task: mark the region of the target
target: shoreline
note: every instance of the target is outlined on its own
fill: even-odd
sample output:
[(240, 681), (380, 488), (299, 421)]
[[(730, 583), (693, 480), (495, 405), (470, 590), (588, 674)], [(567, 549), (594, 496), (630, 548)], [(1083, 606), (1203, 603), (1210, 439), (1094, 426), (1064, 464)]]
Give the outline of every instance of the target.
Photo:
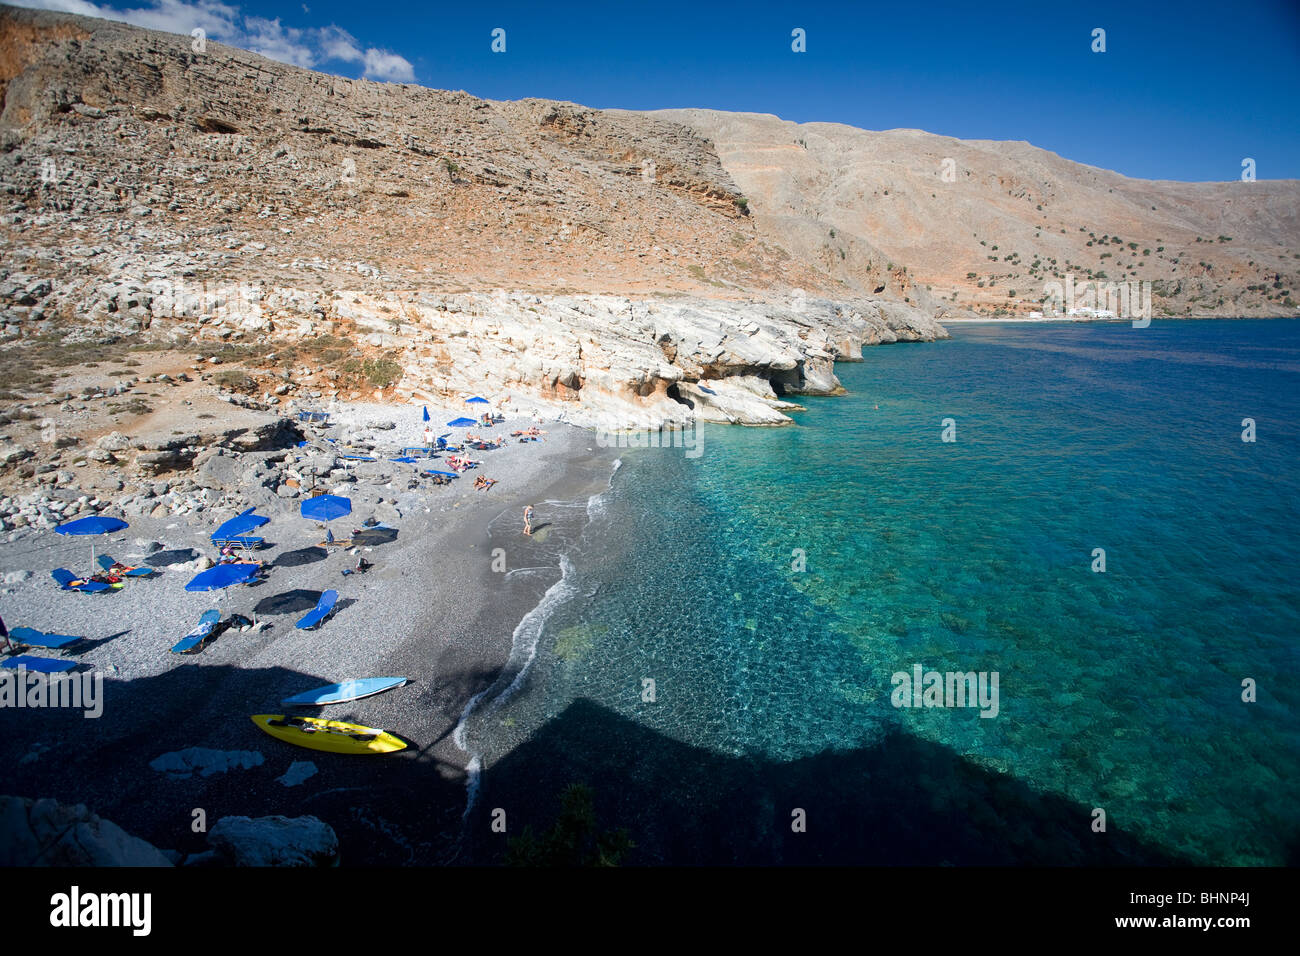
[[(558, 559), (575, 541), (547, 504), (579, 498), (584, 509), (592, 490), (607, 486), (615, 453), (597, 447), (590, 431), (551, 423), (544, 444), (510, 445), (484, 454), (478, 472), (503, 479), (494, 489), (479, 493), (465, 481), (419, 493), (428, 507), (388, 522), (399, 529), (395, 540), (363, 551), (375, 565), (364, 575), (340, 575), (357, 558), (334, 551), (309, 563), (276, 566), (264, 584), (194, 595), (181, 588), (193, 571), (164, 568), (156, 578), (129, 583), (121, 593), (96, 596), (59, 592), (48, 578), (49, 568), (87, 564), (88, 539), (64, 538), (47, 531), (26, 534), (6, 546), (4, 571), (29, 570), (31, 577), (5, 588), (5, 623), (86, 636), (89, 643), (64, 654), (105, 675), (102, 719), (85, 720), (79, 711), (0, 709), (0, 762), (10, 769), (6, 794), (86, 805), (91, 811), (162, 849), (191, 855), (207, 850), (206, 835), (190, 830), (191, 810), (203, 809), (209, 827), (223, 816), (316, 815), (336, 830), (343, 860), (353, 865), (453, 862), (459, 854), (469, 758), (451, 739), (467, 702), (496, 683), (514, 652), (514, 634), (561, 572)], [(348, 677), (381, 676), (409, 677), (408, 685), (372, 698), (298, 713), (386, 728), (411, 743), (406, 751), (386, 757), (353, 758), (294, 747), (268, 738), (247, 719), (254, 713), (281, 712), (280, 697)], [(139, 518), (123, 533), (96, 542), (98, 551), (135, 564), (136, 538), (156, 538), (171, 552), (193, 544), (200, 552), (217, 519), (207, 514), (196, 520)], [(209, 606), (271, 624), (268, 630), (226, 631), (197, 656), (171, 655), (168, 650)], [(260, 556), (277, 561), (316, 550), (317, 525), (280, 513), (263, 530), (270, 545)], [(157, 757), (207, 747), (206, 759), (225, 768), (182, 778), (149, 767)], [(341, 593), (337, 613), (316, 631), (297, 631), (292, 624), (327, 586)], [(523, 506), (535, 505), (541, 540), (519, 540)], [(293, 787), (278, 781), (292, 764), (313, 763), (317, 772)], [(533, 567), (531, 574), (503, 574), (492, 570), (492, 545), (504, 549), (507, 569)], [(335, 522), (334, 531), (360, 525), (369, 509), (361, 507)], [(509, 420), (496, 428), (507, 433), (520, 425)]]

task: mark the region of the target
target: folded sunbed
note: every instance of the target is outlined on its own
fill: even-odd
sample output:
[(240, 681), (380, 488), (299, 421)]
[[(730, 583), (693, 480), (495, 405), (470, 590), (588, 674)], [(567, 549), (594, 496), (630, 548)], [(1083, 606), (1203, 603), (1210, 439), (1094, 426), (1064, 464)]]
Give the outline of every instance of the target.
[(46, 634), (35, 629), (27, 627), (15, 627), (9, 633), (13, 641), (29, 646), (53, 649), (59, 649), (86, 639), (84, 637), (64, 635)]
[(338, 598), (338, 592), (331, 589), (324, 592), (321, 596), (315, 608), (296, 623), (296, 628), (305, 630), (314, 628), (323, 622), (333, 611)]
[(218, 537), (214, 536), (211, 540), (215, 546), (235, 546), (250, 550), (261, 548), (265, 543), (262, 537), (247, 535), (235, 535), (237, 536)]
[(77, 665), (76, 661), (52, 658), (47, 658), (30, 655), (18, 655), (9, 658), (0, 663), (0, 667), (16, 669), (22, 667), (29, 671), (44, 673), (55, 673), (73, 670)]
[(156, 569), (148, 567), (122, 567), (114, 570), (115, 562), (110, 556), (100, 555), (97, 559), (97, 564), (104, 571), (118, 577), (140, 577), (149, 576), (156, 573)]
[(200, 617), (198, 626), (171, 648), (173, 653), (189, 653), (198, 649), (211, 636), (214, 629), (220, 621), (220, 610), (213, 609), (207, 611)]
[(112, 585), (102, 582), (79, 579), (69, 570), (59, 567), (51, 572), (52, 577), (60, 586), (62, 590), (80, 591), (86, 593), (100, 593), (112, 590)]

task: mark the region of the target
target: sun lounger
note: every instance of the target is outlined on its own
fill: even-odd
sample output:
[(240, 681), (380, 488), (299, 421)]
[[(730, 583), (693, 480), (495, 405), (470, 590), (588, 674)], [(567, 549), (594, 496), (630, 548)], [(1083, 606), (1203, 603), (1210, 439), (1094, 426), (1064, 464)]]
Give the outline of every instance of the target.
[(321, 596), (315, 608), (296, 623), (296, 628), (306, 630), (314, 628), (323, 622), (333, 611), (338, 598), (338, 592), (331, 589), (324, 592)]
[(86, 593), (100, 593), (112, 590), (112, 585), (102, 582), (79, 579), (68, 570), (63, 568), (58, 568), (51, 572), (52, 577), (60, 586), (62, 590), (80, 591)]
[(22, 667), (31, 672), (54, 673), (69, 671), (78, 666), (76, 661), (53, 658), (47, 658), (24, 654), (9, 658), (0, 663), (0, 667), (16, 669)]
[(98, 566), (105, 572), (118, 577), (145, 577), (156, 573), (156, 569), (148, 567), (133, 567), (119, 566), (110, 556), (100, 555), (97, 559)]
[(15, 627), (10, 632), (10, 637), (15, 642), (29, 646), (53, 649), (60, 649), (86, 639), (84, 637), (64, 635), (47, 634), (28, 627)]
[(254, 550), (260, 548), (264, 545), (264, 538), (250, 535), (239, 535), (226, 537), (215, 537), (211, 539), (214, 546), (233, 546), (240, 547), (246, 550)]
[(198, 626), (171, 648), (173, 653), (190, 653), (201, 648), (202, 644), (210, 637), (220, 620), (220, 610), (213, 609), (207, 611), (200, 617)]

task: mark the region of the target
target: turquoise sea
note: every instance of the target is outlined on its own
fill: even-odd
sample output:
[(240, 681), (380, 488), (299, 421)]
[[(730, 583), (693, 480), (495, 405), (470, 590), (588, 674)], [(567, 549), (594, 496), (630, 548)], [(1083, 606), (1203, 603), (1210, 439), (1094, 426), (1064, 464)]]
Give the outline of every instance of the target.
[[(838, 365), (846, 396), (806, 399), (795, 428), (701, 428), (698, 458), (679, 448), (625, 449), (609, 491), (585, 505), (588, 519), (567, 553), (565, 576), (530, 623), (529, 665), (514, 689), (475, 716), (468, 729), (483, 757), (484, 804), (532, 793), (536, 827), (546, 826), (560, 788), (578, 779), (592, 786), (601, 826), (627, 828), (639, 862), (1153, 862), (1284, 865), (1300, 855), (1300, 321), (1238, 321), (956, 327), (951, 341), (867, 348), (863, 363)], [(998, 674), (998, 715), (983, 719), (973, 707), (894, 707), (892, 674), (924, 670)], [(790, 822), (802, 808), (809, 822), (803, 837)], [(1243, 442), (1243, 419), (1253, 419), (1256, 441)], [(945, 418), (955, 424), (955, 441), (942, 441)]]

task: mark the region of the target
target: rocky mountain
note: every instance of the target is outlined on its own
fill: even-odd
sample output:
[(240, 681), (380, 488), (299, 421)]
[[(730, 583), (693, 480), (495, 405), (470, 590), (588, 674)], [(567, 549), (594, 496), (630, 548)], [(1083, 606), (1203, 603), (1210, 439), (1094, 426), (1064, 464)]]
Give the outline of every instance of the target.
[(869, 131), (831, 123), (795, 124), (767, 115), (687, 109), (648, 114), (683, 123), (713, 142), (726, 172), (748, 198), (762, 235), (780, 235), (792, 256), (821, 265), (833, 277), (855, 287), (879, 286), (904, 296), (921, 286), (953, 313), (1018, 314), (1041, 308), (1046, 284), (1072, 275), (1076, 283), (1151, 282), (1154, 316), (1294, 316), (1300, 309), (1300, 181), (1194, 183), (1142, 181), (1075, 163), (1024, 142), (964, 141), (914, 130)]
[[(844, 286), (761, 231), (709, 142), (679, 122), (539, 101), (500, 103), (410, 86), (346, 80), (298, 69), (232, 48), (85, 18), (0, 7), (1, 185), (10, 202), (0, 226), (6, 273), (0, 285), (4, 337), (22, 343), (57, 335), (74, 342), (129, 337), (165, 345), (315, 343), (322, 353), (294, 383), (343, 398), (360, 392), (338, 387), (344, 367), (398, 370), (350, 377), (393, 398), (451, 396), (466, 388), (565, 408), (573, 422), (621, 427), (702, 417), (751, 423), (784, 422), (779, 394), (835, 391), (834, 358), (857, 358), (862, 344), (945, 335), (931, 314), (910, 303)], [(270, 347), (243, 353), (253, 374), (280, 374), (260, 361)], [(680, 382), (737, 379), (687, 398)]]
[[(968, 143), (906, 131), (883, 133), (697, 110), (637, 113), (534, 100), (495, 103), (462, 93), (339, 78), (300, 69), (218, 44), (75, 16), (0, 6), (0, 321), (11, 418), (26, 421), (45, 388), (73, 389), (72, 355), (50, 343), (185, 350), (184, 368), (197, 352), (223, 358), (221, 388), (265, 409), (269, 396), (431, 401), (486, 391), (506, 406), (561, 412), (574, 423), (622, 429), (698, 420), (780, 425), (797, 395), (835, 392), (834, 361), (858, 359), (863, 345), (943, 337), (943, 317), (1034, 308), (1051, 277), (1157, 279), (1156, 314), (1275, 314), (1288, 310), (1296, 277), (1296, 183), (1204, 184), (1143, 183), (1074, 164), (1023, 144)], [(113, 424), (129, 434), (131, 401), (121, 398)]]

